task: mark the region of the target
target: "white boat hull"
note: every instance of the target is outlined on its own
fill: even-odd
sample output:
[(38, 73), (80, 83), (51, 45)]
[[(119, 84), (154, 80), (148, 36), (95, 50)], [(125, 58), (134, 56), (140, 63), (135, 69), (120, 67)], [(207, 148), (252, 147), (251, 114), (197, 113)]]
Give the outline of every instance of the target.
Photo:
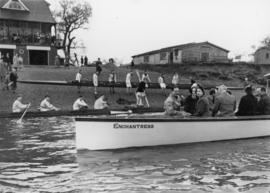
[(131, 118), (130, 117), (124, 118), (77, 118), (76, 121), (76, 141), (77, 149), (83, 149), (98, 150), (124, 148), (131, 147), (150, 146), (165, 145), (200, 142), (226, 140), (270, 136), (270, 117), (264, 117), (229, 118), (219, 119), (221, 118), (199, 119), (159, 119)]

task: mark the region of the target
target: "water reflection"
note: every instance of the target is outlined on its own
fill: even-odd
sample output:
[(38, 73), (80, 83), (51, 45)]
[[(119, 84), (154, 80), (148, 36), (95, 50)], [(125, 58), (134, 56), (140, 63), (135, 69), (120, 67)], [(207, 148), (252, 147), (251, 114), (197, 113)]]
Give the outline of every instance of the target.
[(184, 145), (164, 147), (140, 148), (110, 151), (76, 151), (75, 144), (75, 125), (72, 118), (63, 117), (59, 118), (38, 118), (25, 120), (23, 125), (18, 126), (16, 120), (0, 119), (0, 192), (107, 192), (185, 192), (270, 192), (270, 138), (262, 138), (258, 139)]

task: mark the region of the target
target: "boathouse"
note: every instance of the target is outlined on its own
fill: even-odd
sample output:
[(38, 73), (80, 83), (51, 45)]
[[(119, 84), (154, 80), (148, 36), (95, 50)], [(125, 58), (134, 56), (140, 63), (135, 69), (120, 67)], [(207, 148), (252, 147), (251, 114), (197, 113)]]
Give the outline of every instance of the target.
[(228, 55), (229, 51), (223, 48), (213, 44), (209, 42), (202, 42), (200, 43), (191, 43), (173, 46), (160, 49), (132, 56), (134, 64), (177, 64), (193, 62), (229, 62)]
[(254, 55), (254, 60), (255, 64), (263, 65), (267, 64), (270, 65), (270, 48), (268, 47), (262, 47), (258, 49), (257, 49)]
[(0, 0), (0, 50), (1, 54), (6, 56), (8, 54), (8, 59), (12, 62), (13, 55), (17, 54), (22, 57), (24, 65), (44, 65), (55, 64), (54, 60), (55, 60), (57, 52), (56, 46), (56, 23), (49, 8), (49, 3), (44, 0)]

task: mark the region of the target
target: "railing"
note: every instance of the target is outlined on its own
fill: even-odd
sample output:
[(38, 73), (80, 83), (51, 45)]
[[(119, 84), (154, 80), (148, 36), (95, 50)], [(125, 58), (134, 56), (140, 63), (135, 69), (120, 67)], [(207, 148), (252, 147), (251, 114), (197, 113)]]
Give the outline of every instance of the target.
[(39, 45), (48, 46), (55, 45), (56, 42), (58, 42), (58, 46), (60, 42), (55, 40), (57, 39), (53, 36), (52, 38), (50, 35), (11, 35), (6, 36), (0, 35), (0, 43), (4, 44), (8, 44), (27, 45)]

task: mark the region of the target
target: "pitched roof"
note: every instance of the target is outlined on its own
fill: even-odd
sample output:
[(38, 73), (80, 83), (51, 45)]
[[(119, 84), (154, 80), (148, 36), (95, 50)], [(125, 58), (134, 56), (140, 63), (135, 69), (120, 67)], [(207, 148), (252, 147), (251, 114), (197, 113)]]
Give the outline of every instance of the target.
[(270, 48), (268, 47), (262, 47), (258, 48), (255, 52), (256, 54), (257, 52), (262, 50), (266, 50), (270, 51)]
[(21, 0), (21, 1), (29, 10), (30, 11), (18, 10), (14, 10), (3, 8), (8, 2), (10, 0), (0, 0), (0, 19), (6, 19), (24, 21), (40, 22), (45, 23), (56, 23), (49, 8), (49, 3), (44, 0)]
[(208, 44), (212, 46), (222, 50), (226, 52), (230, 52), (229, 51), (216, 45), (206, 41), (207, 42), (196, 43), (192, 43), (182, 44), (174, 46), (162, 48), (157, 50), (152, 50), (154, 51), (147, 52), (132, 56), (133, 57), (137, 57), (146, 55), (150, 55), (162, 52), (171, 51), (172, 49), (176, 49), (181, 50), (192, 47), (201, 45), (206, 44)]

